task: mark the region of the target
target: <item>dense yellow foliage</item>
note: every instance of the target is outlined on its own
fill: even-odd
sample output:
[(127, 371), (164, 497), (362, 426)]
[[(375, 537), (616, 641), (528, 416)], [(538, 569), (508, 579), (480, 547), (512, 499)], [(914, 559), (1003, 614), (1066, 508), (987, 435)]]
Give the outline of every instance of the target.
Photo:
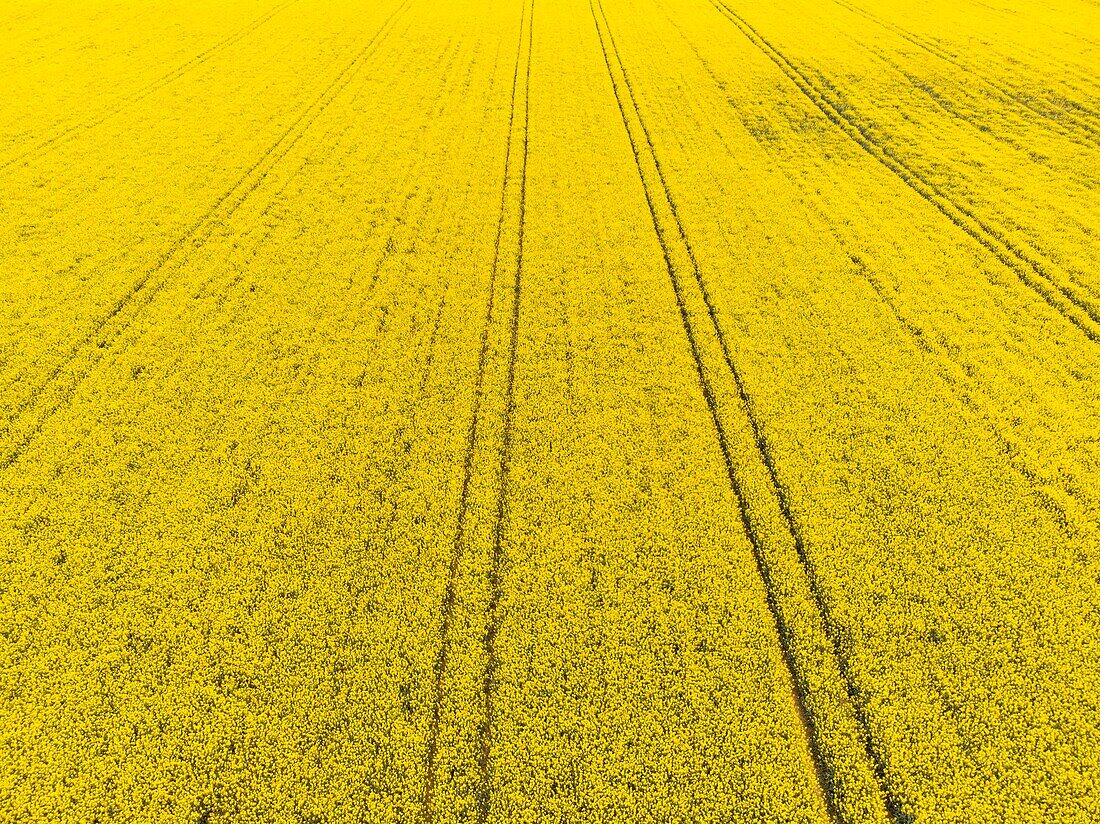
[(220, 2), (10, 0), (0, 17), (0, 821), (381, 822), (1093, 822), (1100, 803), (1100, 272), (1100, 9), (1090, 0), (901, 3), (894, 0), (240, 0)]

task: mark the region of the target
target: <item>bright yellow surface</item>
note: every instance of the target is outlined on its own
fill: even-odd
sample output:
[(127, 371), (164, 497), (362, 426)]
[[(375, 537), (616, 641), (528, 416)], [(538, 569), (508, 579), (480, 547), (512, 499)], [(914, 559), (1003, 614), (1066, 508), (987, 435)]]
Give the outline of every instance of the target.
[(861, 0), (466, 0), (162, 2), (11, 0), (0, 16), (0, 821), (381, 822), (1094, 822), (1100, 802), (1100, 9), (1092, 0), (880, 2)]

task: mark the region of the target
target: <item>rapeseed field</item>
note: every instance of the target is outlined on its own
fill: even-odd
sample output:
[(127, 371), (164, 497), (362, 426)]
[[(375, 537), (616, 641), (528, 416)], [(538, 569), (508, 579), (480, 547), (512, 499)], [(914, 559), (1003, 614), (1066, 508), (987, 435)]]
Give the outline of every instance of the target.
[(1093, 0), (435, 0), (8, 0), (0, 15), (0, 822), (379, 822), (765, 822), (910, 824), (1097, 821), (1100, 807), (1100, 9)]

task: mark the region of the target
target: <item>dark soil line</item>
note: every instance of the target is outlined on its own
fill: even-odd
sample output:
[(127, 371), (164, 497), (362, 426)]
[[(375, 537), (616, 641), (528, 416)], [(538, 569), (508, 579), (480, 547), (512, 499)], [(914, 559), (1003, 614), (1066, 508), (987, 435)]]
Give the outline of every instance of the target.
[[(91, 350), (91, 362), (60, 395), (55, 403), (48, 406), (29, 431), (0, 461), (0, 471), (15, 463), (38, 434), (47, 420), (67, 405), (81, 382), (102, 358), (109, 344), (127, 330), (170, 280), (171, 272), (157, 282), (150, 283), (180, 251), (185, 256), (199, 246), (214, 228), (218, 209), (233, 198), (222, 220), (228, 219), (267, 178), (268, 173), (301, 139), (320, 115), (349, 83), (374, 45), (380, 42), (390, 23), (411, 4), (411, 0), (404, 0), (354, 58), (245, 172), (165, 251), (92, 327), (86, 335), (75, 343), (68, 353), (13, 411), (12, 415), (0, 430), (0, 436), (6, 434), (39, 400), (72, 364), (87, 351)], [(103, 340), (95, 340), (115, 317), (121, 318)], [(267, 167), (245, 188), (246, 180), (266, 162)], [(122, 314), (131, 304), (135, 307), (127, 316)], [(301, 124), (300, 130), (287, 142), (291, 135)]]
[[(765, 556), (764, 545), (750, 518), (748, 501), (736, 472), (726, 431), (718, 412), (717, 402), (709, 380), (706, 376), (693, 323), (687, 308), (681, 281), (673, 263), (665, 230), (658, 216), (653, 196), (643, 173), (639, 143), (630, 129), (624, 103), (627, 98), (641, 124), (641, 118), (632, 92), (626, 97), (615, 79), (604, 34), (591, 1), (590, 5), (618, 106), (632, 149), (638, 173), (675, 296), (679, 313), (696, 369), (697, 375), (719, 442), (729, 481), (737, 499), (743, 529), (752, 547), (757, 571), (764, 585), (766, 598), (775, 627), (783, 658), (791, 679), (797, 713), (814, 765), (814, 771), (831, 819), (836, 822), (842, 822), (833, 790), (833, 770), (821, 752), (812, 716), (807, 710), (804, 681), (793, 653), (792, 632), (779, 608), (776, 596), (777, 589)], [(608, 29), (611, 50), (626, 80), (622, 61)], [(646, 137), (651, 159), (656, 160), (652, 145)], [(682, 235), (683, 229), (678, 225), (677, 229)], [(607, 24), (604, 14), (604, 29)]]
[[(530, 79), (533, 42), (533, 22), (534, 0), (530, 0), (530, 9), (527, 15), (527, 53), (523, 94), (523, 140), (520, 164), (520, 183), (518, 199), (518, 232), (512, 296), (502, 444), (498, 469), (500, 480), (497, 497), (493, 533), (493, 546), (489, 576), (490, 597), (488, 607), (489, 621), (484, 639), (487, 662), (483, 680), (484, 717), (479, 734), (479, 768), (481, 784), (478, 799), (478, 821), (483, 824), (488, 821), (491, 805), (492, 781), (492, 736), (494, 731), (496, 678), (499, 664), (496, 642), (500, 627), (500, 604), (503, 587), (503, 533), (507, 506), (513, 438), (513, 425), (515, 405), (514, 392), (519, 324), (524, 245), (529, 123)], [(513, 109), (515, 93), (513, 88)]]
[(420, 820), (425, 824), (434, 822), (433, 802), (437, 775), (438, 747), (445, 679), (449, 660), (454, 606), (457, 599), (457, 580), (459, 563), (466, 548), (465, 532), (469, 508), (469, 491), (474, 469), (474, 454), (479, 432), (489, 351), (489, 341), (495, 304), (496, 284), (501, 262), (501, 244), (506, 216), (509, 171), (512, 161), (512, 137), (515, 118), (515, 101), (523, 46), (522, 33), (527, 10), (525, 4), (521, 11), (521, 33), (513, 78), (498, 223), (494, 244), (494, 258), (490, 275), (489, 292), (480, 341), (473, 414), (468, 432), (463, 468), (463, 481), (460, 493), (456, 529), (442, 604), (441, 641), (434, 667), (434, 686), (427, 747), (425, 754), (425, 784), (421, 801)]
[(872, 135), (868, 128), (851, 114), (849, 109), (841, 109), (830, 101), (805, 73), (767, 41), (748, 23), (721, 0), (710, 0), (713, 6), (740, 30), (743, 35), (779, 68), (816, 107), (851, 139), (957, 227), (975, 240), (1015, 274), (1022, 283), (1033, 291), (1094, 343), (1100, 343), (1100, 312), (1070, 288), (1058, 283), (1047, 267), (979, 217), (967, 207), (952, 199)]

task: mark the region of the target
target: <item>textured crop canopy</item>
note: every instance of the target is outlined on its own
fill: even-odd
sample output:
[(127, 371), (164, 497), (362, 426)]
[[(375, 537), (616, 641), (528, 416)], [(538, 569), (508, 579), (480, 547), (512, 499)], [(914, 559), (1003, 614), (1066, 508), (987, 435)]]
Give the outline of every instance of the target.
[(1100, 575), (1100, 12), (1094, 0), (219, 0), (6, 0), (0, 11), (0, 823), (185, 821), (191, 824), (984, 824), (1093, 821), (1100, 806), (1100, 651), (1095, 644)]

